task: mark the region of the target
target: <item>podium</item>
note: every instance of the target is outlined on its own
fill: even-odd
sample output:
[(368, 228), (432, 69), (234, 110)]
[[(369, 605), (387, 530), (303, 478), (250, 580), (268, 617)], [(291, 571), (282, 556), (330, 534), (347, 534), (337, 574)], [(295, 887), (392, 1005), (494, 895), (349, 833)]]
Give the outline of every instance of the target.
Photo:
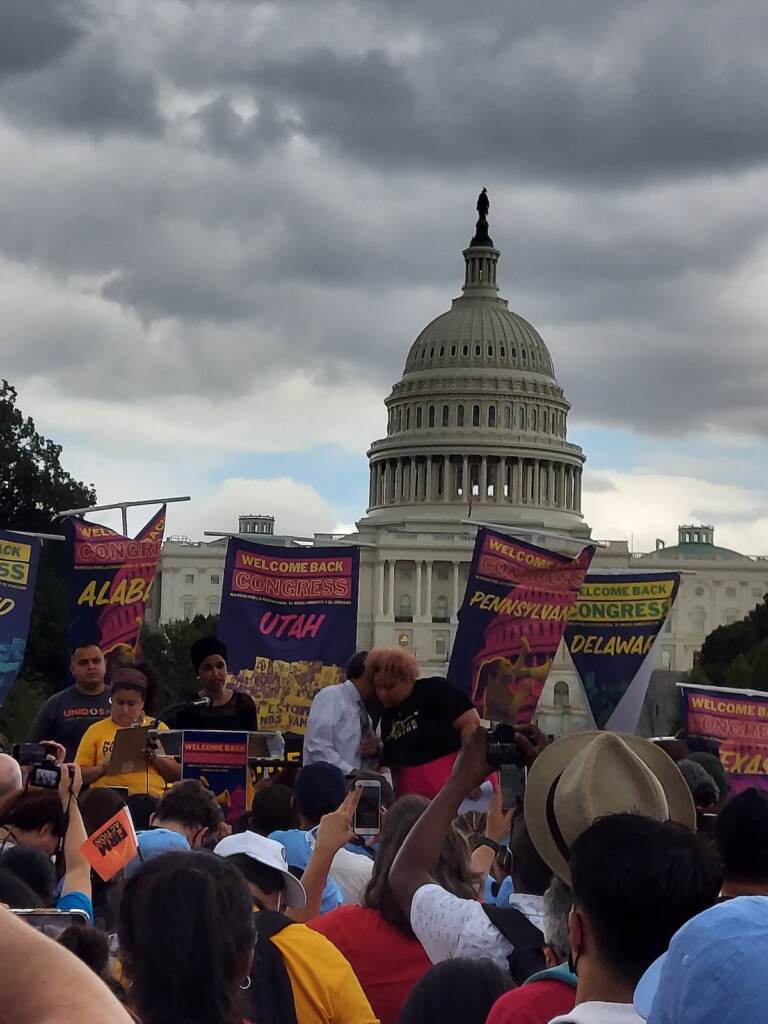
[(249, 810), (253, 792), (252, 769), (286, 766), (284, 741), (281, 733), (258, 731), (253, 732), (203, 729), (165, 730), (150, 730), (150, 738), (161, 744), (164, 752), (182, 762), (182, 779), (196, 779), (214, 794), (228, 822), (232, 822)]

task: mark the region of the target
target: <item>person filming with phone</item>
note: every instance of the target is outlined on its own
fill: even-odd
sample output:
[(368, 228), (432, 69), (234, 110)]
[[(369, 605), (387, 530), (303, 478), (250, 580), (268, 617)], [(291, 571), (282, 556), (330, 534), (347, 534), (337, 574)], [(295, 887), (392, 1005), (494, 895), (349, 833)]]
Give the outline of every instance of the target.
[(89, 727), (79, 745), (75, 760), (82, 770), (84, 783), (93, 787), (111, 786), (128, 789), (129, 795), (143, 792), (160, 798), (167, 782), (175, 782), (181, 777), (181, 767), (174, 759), (148, 744), (137, 768), (115, 773), (111, 766), (111, 758), (117, 734), (121, 729), (150, 727), (167, 732), (167, 726), (146, 714), (149, 679), (138, 667), (120, 667), (113, 674), (110, 703), (111, 711), (110, 717)]

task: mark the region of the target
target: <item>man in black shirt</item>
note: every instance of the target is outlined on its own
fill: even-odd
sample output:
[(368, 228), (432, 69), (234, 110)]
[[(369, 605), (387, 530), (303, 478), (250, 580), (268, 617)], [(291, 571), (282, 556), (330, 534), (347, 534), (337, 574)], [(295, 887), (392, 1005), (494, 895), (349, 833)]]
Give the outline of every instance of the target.
[(74, 685), (49, 698), (39, 710), (32, 726), (29, 738), (31, 742), (55, 741), (66, 748), (66, 762), (73, 762), (82, 736), (90, 725), (110, 715), (109, 690), (105, 683), (106, 662), (98, 643), (86, 641), (76, 646), (71, 652), (70, 669), (75, 681)]

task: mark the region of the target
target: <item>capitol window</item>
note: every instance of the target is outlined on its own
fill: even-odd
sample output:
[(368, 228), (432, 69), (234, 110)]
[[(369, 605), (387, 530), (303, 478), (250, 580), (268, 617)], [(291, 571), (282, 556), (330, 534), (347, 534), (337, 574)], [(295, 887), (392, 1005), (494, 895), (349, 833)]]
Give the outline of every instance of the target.
[(448, 611), (448, 598), (442, 595), (437, 598), (435, 610), (435, 615), (432, 617), (434, 622), (449, 622)]
[(406, 430), (410, 429), (411, 421), (411, 410), (409, 406), (406, 411)]
[(462, 349), (462, 354), (463, 356), (467, 356), (469, 350), (467, 345), (464, 345)]
[(504, 412), (504, 424), (507, 429), (511, 429), (512, 417), (512, 410), (510, 405), (506, 405)]
[(473, 419), (472, 425), (476, 427), (480, 427), (480, 409), (479, 405), (474, 405), (473, 408), (472, 421)]
[(559, 680), (554, 684), (553, 697), (553, 702), (555, 707), (565, 707), (570, 705), (570, 691), (568, 683), (563, 680)]
[(459, 404), (457, 411), (457, 426), (462, 427), (465, 425), (464, 418), (464, 406)]
[(496, 407), (493, 405), (491, 405), (488, 410), (488, 427), (496, 427)]
[(417, 429), (422, 428), (423, 416), (423, 409), (419, 405), (416, 412), (416, 425)]
[(492, 346), (489, 345), (487, 349), (487, 353), (489, 357), (493, 357), (493, 350)]
[(184, 581), (186, 585), (193, 585), (195, 582), (195, 578), (194, 574), (189, 573), (185, 574)]
[(430, 405), (428, 415), (428, 426), (432, 429), (435, 425), (435, 407)]
[(220, 574), (211, 574), (210, 581), (211, 585), (220, 585)]
[(476, 345), (475, 348), (475, 357), (479, 357), (481, 353), (481, 349), (480, 345)]
[(505, 358), (506, 351), (504, 346), (501, 346), (499, 352), (500, 352), (500, 356), (501, 358)]
[(183, 602), (183, 615), (185, 620), (189, 620), (193, 617), (194, 611), (194, 602), (190, 600)]
[(449, 427), (449, 409), (448, 405), (444, 405), (442, 411), (442, 427)]

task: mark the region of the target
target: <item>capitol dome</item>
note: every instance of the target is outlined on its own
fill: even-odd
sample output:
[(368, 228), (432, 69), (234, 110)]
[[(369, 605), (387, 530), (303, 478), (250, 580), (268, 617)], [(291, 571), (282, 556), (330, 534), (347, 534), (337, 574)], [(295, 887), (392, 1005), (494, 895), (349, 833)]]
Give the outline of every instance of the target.
[(584, 457), (580, 448), (567, 441), (567, 415), (571, 407), (557, 381), (551, 356), (541, 336), (527, 320), (509, 309), (497, 286), (497, 266), (501, 255), (488, 234), (487, 201), (484, 191), (478, 201), (479, 216), (474, 237), (464, 252), (465, 277), (461, 295), (453, 300), (451, 308), (431, 321), (417, 337), (408, 354), (403, 374), (386, 401), (388, 412), (387, 437), (373, 443), (368, 453), (370, 468), (369, 521), (392, 522), (405, 518), (459, 521), (470, 513), (476, 520), (544, 526), (585, 535), (581, 512), (581, 477)]

